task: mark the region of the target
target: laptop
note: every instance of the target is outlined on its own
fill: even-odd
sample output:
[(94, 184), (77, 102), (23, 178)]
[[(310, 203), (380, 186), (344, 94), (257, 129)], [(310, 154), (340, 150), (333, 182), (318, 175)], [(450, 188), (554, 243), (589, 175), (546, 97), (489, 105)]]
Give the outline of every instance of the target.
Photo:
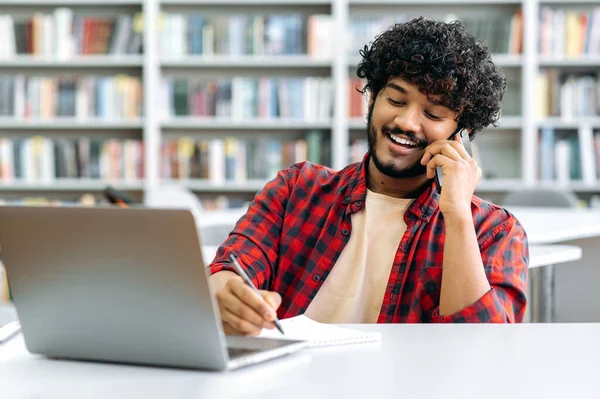
[(66, 207), (0, 206), (0, 257), (6, 269), (12, 296), (18, 315), (27, 349), (32, 353), (59, 358), (213, 370), (233, 369), (261, 362), (295, 352), (306, 346), (307, 342), (291, 340), (225, 336), (222, 329), (215, 297), (209, 284), (193, 213), (187, 210), (104, 207)]

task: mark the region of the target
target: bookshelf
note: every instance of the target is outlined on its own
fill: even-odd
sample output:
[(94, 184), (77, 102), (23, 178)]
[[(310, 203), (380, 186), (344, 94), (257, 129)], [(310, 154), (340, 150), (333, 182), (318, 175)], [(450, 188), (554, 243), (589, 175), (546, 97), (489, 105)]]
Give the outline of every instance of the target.
[[(571, 136), (588, 140), (600, 134), (600, 112), (593, 115), (538, 114), (538, 100), (545, 97), (538, 87), (540, 71), (555, 70), (560, 79), (588, 74), (600, 68), (600, 52), (585, 52), (572, 55), (542, 52), (544, 10), (590, 12), (600, 6), (597, 0), (559, 1), (549, 0), (203, 0), (106, 0), (99, 2), (85, 0), (0, 0), (0, 15), (12, 15), (15, 21), (30, 17), (35, 13), (53, 14), (58, 7), (71, 8), (74, 14), (112, 18), (125, 14), (140, 16), (142, 51), (138, 54), (72, 54), (66, 57), (53, 54), (0, 56), (0, 76), (21, 74), (37, 76), (131, 76), (139, 78), (143, 89), (140, 117), (117, 120), (102, 118), (12, 118), (0, 115), (0, 138), (37, 135), (78, 137), (129, 138), (142, 140), (144, 153), (143, 178), (132, 182), (57, 179), (54, 184), (0, 183), (0, 193), (31, 195), (37, 191), (61, 193), (99, 191), (109, 183), (142, 197), (144, 192), (164, 182), (173, 182), (163, 176), (163, 149), (165, 141), (182, 137), (195, 139), (236, 137), (244, 139), (258, 137), (300, 140), (315, 131), (322, 135), (328, 164), (338, 170), (349, 162), (353, 141), (365, 138), (365, 115), (350, 115), (348, 102), (352, 94), (349, 82), (354, 78), (359, 59), (354, 47), (364, 44), (350, 36), (352, 24), (363, 18), (402, 17), (406, 19), (419, 15), (443, 19), (451, 15), (466, 21), (502, 18), (508, 21), (521, 9), (523, 36), (521, 51), (495, 51), (493, 60), (506, 71), (509, 82), (507, 107), (498, 125), (480, 133), (475, 143), (482, 149), (484, 177), (477, 190), (482, 194), (499, 195), (513, 189), (553, 184), (542, 177), (540, 158), (547, 149), (541, 142), (542, 129), (553, 129), (557, 140)], [(290, 51), (280, 51), (266, 43), (251, 42), (254, 52), (248, 51), (246, 42), (224, 47), (217, 43), (209, 52), (204, 45), (187, 43), (188, 18), (197, 14), (214, 24), (213, 29), (220, 29), (224, 17), (248, 16), (251, 24), (268, 24), (273, 15), (295, 15), (303, 21), (313, 15), (330, 17), (321, 27), (335, 32), (330, 41), (322, 40), (326, 48), (311, 54), (306, 43)], [(262, 92), (250, 88), (262, 84), (278, 85), (280, 81), (297, 78), (328, 80), (323, 93), (330, 93), (330, 98), (318, 97), (330, 110), (329, 114), (266, 114), (258, 107), (233, 115), (206, 115), (206, 92), (202, 85), (226, 79), (225, 90)], [(205, 198), (217, 193), (249, 199), (265, 183), (264, 179), (251, 179), (241, 182), (183, 178), (177, 181)], [(187, 87), (197, 84), (196, 91), (187, 91), (188, 108), (193, 101), (199, 111), (194, 114), (175, 112), (175, 97), (169, 106), (164, 97), (172, 89), (164, 82), (169, 79)], [(592, 179), (572, 179), (559, 183), (584, 196), (600, 194), (600, 167)], [(173, 48), (165, 48), (164, 24), (175, 38)], [(584, 162), (600, 163), (600, 153), (588, 151)], [(248, 107), (248, 96), (232, 94), (232, 101)], [(313, 95), (321, 83), (306, 83), (302, 90)], [(302, 102), (307, 107), (313, 97), (307, 96)], [(492, 46), (507, 48), (507, 41)], [(299, 35), (299, 41), (308, 41), (308, 36)], [(276, 90), (290, 90), (285, 83)], [(176, 16), (166, 23), (166, 16)], [(589, 172), (591, 165), (581, 166)]]
[(0, 116), (0, 144), (4, 175), (0, 180), (0, 200), (22, 199), (29, 203), (39, 203), (40, 199), (74, 201), (91, 193), (98, 194), (108, 185), (127, 191), (141, 201), (145, 186), (143, 158), (146, 131), (143, 104), (145, 58), (141, 26), (144, 16), (144, 2), (140, 0), (111, 0), (95, 3), (86, 0), (52, 1), (30, 0), (0, 1), (0, 27), (10, 36), (1, 38), (7, 43), (0, 52)]

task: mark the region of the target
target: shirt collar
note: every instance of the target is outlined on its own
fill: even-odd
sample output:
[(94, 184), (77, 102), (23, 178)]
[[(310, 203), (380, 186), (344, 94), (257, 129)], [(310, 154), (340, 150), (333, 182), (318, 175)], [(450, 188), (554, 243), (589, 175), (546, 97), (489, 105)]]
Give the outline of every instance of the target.
[[(343, 194), (341, 197), (342, 203), (346, 205), (352, 205), (349, 209), (351, 213), (357, 212), (363, 209), (365, 203), (367, 187), (367, 168), (370, 156), (367, 152), (360, 163), (356, 165), (349, 180), (349, 184), (343, 189)], [(433, 179), (428, 187), (416, 198), (407, 210), (407, 214), (423, 220), (427, 222), (431, 218), (438, 206), (439, 195), (435, 187)]]

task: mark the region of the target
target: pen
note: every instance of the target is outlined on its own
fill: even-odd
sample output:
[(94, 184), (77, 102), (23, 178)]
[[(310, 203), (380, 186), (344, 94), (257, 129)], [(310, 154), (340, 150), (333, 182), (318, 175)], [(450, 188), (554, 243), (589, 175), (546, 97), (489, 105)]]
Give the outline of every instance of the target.
[[(232, 252), (230, 255), (230, 259), (237, 273), (260, 297), (260, 293), (239, 263), (235, 255)], [(274, 323), (278, 330), (284, 335), (284, 332), (277, 316), (275, 316)]]
[(0, 344), (6, 342), (11, 338), (16, 335), (21, 331), (21, 327), (19, 322), (17, 321), (12, 321), (5, 325), (1, 326), (0, 327)]

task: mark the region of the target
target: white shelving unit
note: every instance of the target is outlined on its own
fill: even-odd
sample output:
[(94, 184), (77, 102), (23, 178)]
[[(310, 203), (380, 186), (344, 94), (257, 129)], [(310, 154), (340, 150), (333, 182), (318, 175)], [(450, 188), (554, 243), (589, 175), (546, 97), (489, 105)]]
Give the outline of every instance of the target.
[(542, 67), (595, 67), (600, 68), (600, 56), (596, 56), (562, 57), (557, 57), (539, 56), (539, 66)]
[(100, 4), (96, 3), (92, 3), (92, 0), (0, 0), (0, 6), (82, 6), (90, 6), (90, 5), (99, 7), (110, 6), (133, 5), (140, 5), (146, 1), (155, 1), (153, 0), (102, 0)]
[(177, 59), (160, 58), (162, 67), (177, 68), (201, 67), (222, 68), (324, 68), (331, 68), (332, 64), (332, 60), (322, 59), (317, 59), (306, 56), (299, 56), (292, 55), (288, 56), (238, 56), (234, 57), (222, 56), (188, 56)]
[(109, 185), (120, 190), (131, 190), (138, 191), (143, 189), (144, 185), (143, 181), (112, 181), (108, 180), (104, 181), (100, 181), (89, 179), (56, 179), (55, 181), (47, 183), (42, 183), (14, 182), (9, 184), (5, 183), (0, 183), (0, 192), (5, 191), (21, 191), (25, 192), (46, 191), (54, 192), (69, 191), (100, 191)]
[(115, 69), (127, 67), (142, 67), (143, 63), (143, 57), (130, 55), (120, 56), (100, 56), (90, 55), (88, 56), (80, 56), (69, 59), (60, 59), (43, 57), (23, 56), (19, 56), (15, 57), (10, 60), (0, 60), (0, 68), (41, 68), (45, 69), (54, 68), (115, 68)]
[(59, 118), (55, 120), (32, 120), (28, 119), (18, 120), (0, 118), (0, 129), (7, 130), (50, 130), (54, 131), (59, 130), (120, 130), (143, 129), (143, 124), (142, 120), (110, 121), (102, 120), (94, 121), (92, 120), (80, 121), (73, 119), (65, 119)]
[[(138, 7), (144, 14), (144, 55), (116, 57), (110, 56), (78, 57), (68, 60), (21, 57), (0, 61), (0, 75), (6, 69), (33, 69), (37, 71), (67, 69), (83, 75), (90, 71), (103, 68), (112, 71), (138, 69), (144, 81), (144, 120), (119, 122), (62, 120), (50, 121), (28, 121), (0, 120), (0, 136), (7, 131), (65, 131), (71, 133), (78, 131), (123, 131), (140, 130), (144, 141), (145, 157), (145, 180), (115, 186), (130, 190), (147, 190), (159, 184), (160, 147), (163, 135), (200, 134), (209, 130), (235, 132), (242, 135), (248, 132), (300, 131), (313, 129), (330, 130), (332, 166), (337, 170), (347, 164), (351, 131), (353, 137), (366, 127), (364, 118), (348, 118), (348, 82), (360, 60), (357, 55), (348, 56), (348, 30), (351, 14), (369, 11), (371, 6), (379, 12), (401, 13), (408, 9), (411, 14), (420, 8), (428, 12), (438, 8), (451, 9), (455, 6), (462, 12), (484, 13), (521, 8), (523, 13), (524, 42), (522, 55), (494, 55), (495, 62), (519, 77), (522, 90), (520, 116), (503, 116), (498, 127), (482, 133), (476, 141), (486, 144), (486, 137), (505, 134), (519, 147), (521, 175), (517, 178), (483, 180), (477, 189), (483, 192), (501, 192), (544, 184), (538, 181), (538, 129), (543, 126), (577, 130), (585, 127), (600, 128), (600, 117), (565, 121), (555, 117), (540, 121), (535, 118), (536, 80), (539, 68), (600, 68), (600, 56), (564, 57), (542, 57), (538, 55), (539, 17), (541, 7), (600, 6), (599, 0), (579, 0), (574, 3), (563, 0), (292, 0), (104, 0), (100, 3), (89, 0), (0, 0), (0, 13), (11, 12), (14, 7), (34, 10), (37, 5), (47, 10), (63, 6), (85, 7), (86, 12), (114, 7)], [(185, 117), (166, 120), (160, 118), (158, 97), (161, 76), (166, 73), (182, 76), (189, 73), (202, 74), (204, 70), (243, 74), (271, 73), (293, 74), (303, 70), (322, 76), (330, 76), (335, 90), (332, 120), (314, 122), (271, 120), (236, 121)], [(194, 11), (211, 10), (262, 10), (261, 5), (268, 12), (285, 10), (321, 13), (325, 9), (331, 10), (336, 34), (334, 52), (329, 59), (312, 58), (307, 56), (264, 56), (258, 57), (188, 56), (177, 58), (161, 57), (158, 50), (160, 38), (156, 26), (161, 12), (172, 10)], [(201, 181), (180, 182), (198, 193), (252, 193), (261, 188), (264, 181), (253, 181), (240, 184), (233, 182), (218, 184)], [(55, 190), (98, 190), (105, 186), (103, 182), (58, 182)], [(581, 193), (600, 193), (600, 185), (574, 183), (568, 186)], [(36, 185), (18, 184), (0, 185), (0, 191), (36, 191)]]
[(161, 4), (168, 5), (189, 5), (200, 6), (211, 5), (236, 6), (241, 5), (245, 6), (252, 5), (252, 6), (259, 5), (295, 5), (299, 6), (312, 5), (330, 5), (334, 0), (326, 1), (328, 0), (160, 0)]
[(293, 120), (260, 120), (238, 121), (205, 118), (181, 117), (169, 121), (165, 121), (160, 124), (163, 129), (194, 129), (201, 130), (205, 129), (218, 130), (238, 130), (242, 131), (249, 130), (280, 130), (291, 129), (295, 130), (326, 129), (330, 129), (332, 125), (331, 121), (315, 122), (308, 122)]

